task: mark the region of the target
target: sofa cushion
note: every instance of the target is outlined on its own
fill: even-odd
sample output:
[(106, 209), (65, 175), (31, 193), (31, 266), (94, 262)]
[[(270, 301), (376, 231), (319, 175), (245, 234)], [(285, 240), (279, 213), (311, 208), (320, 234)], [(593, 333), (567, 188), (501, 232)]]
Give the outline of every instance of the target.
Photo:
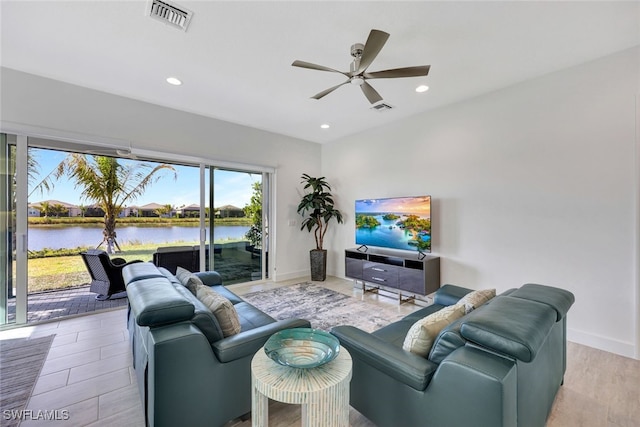
[(130, 264), (125, 267), (122, 272), (124, 283), (128, 285), (130, 283), (141, 280), (150, 278), (159, 277), (164, 277), (162, 273), (152, 264), (147, 262), (140, 262), (138, 263)]
[(157, 267), (158, 269), (171, 283), (176, 284), (182, 286), (181, 282), (173, 275), (170, 271), (163, 267)]
[(252, 305), (244, 301), (233, 305), (238, 315), (241, 327), (241, 331), (243, 332), (257, 328), (275, 322), (276, 320)]
[(204, 285), (201, 279), (191, 272), (190, 271), (178, 266), (176, 269), (176, 275), (175, 275), (182, 285), (186, 287), (192, 294), (196, 295), (196, 290), (199, 285)]
[(469, 314), (472, 311), (496, 296), (496, 289), (486, 289), (482, 290), (477, 290), (467, 294), (460, 299), (456, 304), (464, 306), (465, 310), (465, 314)]
[(491, 303), (485, 309), (473, 311), (465, 317), (460, 329), (461, 335), (468, 340), (483, 346), (526, 362), (532, 361), (545, 340), (549, 331), (556, 320), (556, 312), (546, 304), (510, 296), (500, 296), (493, 299)]
[(434, 341), (428, 359), (433, 362), (439, 364), (450, 354), (456, 349), (465, 345), (466, 341), (460, 333), (461, 324), (464, 319), (464, 316), (449, 324), (443, 329), (440, 332)]
[(127, 291), (132, 314), (135, 316), (136, 323), (141, 326), (148, 326), (153, 327), (188, 320), (194, 315), (194, 306), (189, 299), (183, 297), (165, 277), (157, 277), (138, 280), (127, 284)]
[(194, 308), (194, 313), (191, 319), (191, 321), (205, 336), (210, 344), (218, 341), (224, 338), (219, 322), (213, 313), (185, 287), (179, 283), (174, 283), (173, 285), (176, 290), (193, 304)]
[(208, 307), (217, 319), (223, 334), (226, 337), (237, 334), (241, 331), (241, 327), (237, 311), (232, 303), (228, 299), (214, 291), (212, 288), (204, 285), (198, 285), (196, 288), (196, 296), (202, 303)]
[(398, 321), (389, 324), (371, 333), (384, 341), (400, 348), (402, 347), (408, 331), (415, 322), (443, 308), (443, 306), (437, 304), (433, 304), (408, 315)]
[(465, 313), (465, 309), (463, 305), (453, 305), (444, 308), (424, 318), (417, 321), (409, 330), (403, 344), (403, 349), (424, 357), (428, 356), (434, 341), (442, 329), (452, 322), (462, 317)]
[(227, 299), (233, 304), (235, 305), (239, 303), (244, 302), (244, 300), (231, 291), (226, 288), (225, 286), (219, 285), (215, 285), (210, 287), (213, 289), (213, 290)]

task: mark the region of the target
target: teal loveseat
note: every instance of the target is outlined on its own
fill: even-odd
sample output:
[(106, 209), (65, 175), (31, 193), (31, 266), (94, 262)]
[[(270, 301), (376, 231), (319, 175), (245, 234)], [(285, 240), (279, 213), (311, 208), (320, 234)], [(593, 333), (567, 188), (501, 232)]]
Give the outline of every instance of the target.
[(566, 314), (574, 300), (573, 294), (565, 290), (536, 284), (529, 284), (503, 293), (449, 325), (439, 333), (427, 358), (402, 350), (403, 342), (410, 327), (418, 320), (456, 302), (472, 290), (446, 284), (436, 292), (434, 304), (370, 334), (351, 326), (337, 326), (331, 331), (349, 351), (353, 359), (350, 404), (379, 427), (455, 427), (460, 426), (489, 427), (544, 427), (566, 368)]
[(203, 282), (231, 301), (237, 311), (241, 326), (241, 333), (224, 338), (217, 317), (167, 270), (146, 262), (129, 265), (122, 270), (129, 300), (128, 327), (135, 375), (145, 411), (147, 426), (160, 427), (166, 426), (217, 427), (251, 412), (251, 359), (271, 335), (279, 330), (298, 327), (310, 327), (309, 321), (300, 319), (276, 320), (245, 301), (223, 286), (221, 276), (215, 272), (195, 273)]

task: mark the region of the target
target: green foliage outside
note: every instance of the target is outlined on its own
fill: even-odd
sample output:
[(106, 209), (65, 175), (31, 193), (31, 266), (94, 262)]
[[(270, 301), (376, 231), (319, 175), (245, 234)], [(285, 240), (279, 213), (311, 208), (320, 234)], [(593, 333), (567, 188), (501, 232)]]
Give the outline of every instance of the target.
[(245, 214), (246, 220), (250, 221), (250, 228), (245, 235), (252, 245), (257, 248), (262, 248), (262, 186), (261, 182), (255, 182), (252, 186), (252, 190), (253, 192), (249, 203), (243, 209)]
[[(78, 247), (73, 249), (64, 249), (58, 250), (46, 249), (29, 254), (28, 269), (28, 292), (31, 293), (85, 285), (91, 281), (90, 276), (79, 253), (87, 248)], [(151, 261), (153, 252), (157, 250), (158, 244), (134, 244), (132, 245), (122, 245), (122, 252), (112, 256), (124, 259), (128, 262), (134, 260)], [(182, 245), (186, 242), (175, 242), (171, 244), (163, 244), (162, 246)]]
[(116, 221), (123, 208), (145, 192), (147, 188), (160, 179), (162, 170), (171, 170), (176, 180), (177, 174), (171, 165), (165, 164), (153, 166), (147, 163), (138, 162), (125, 164), (113, 157), (99, 156), (89, 156), (72, 152), (60, 165), (56, 174), (57, 179), (64, 175), (75, 182), (76, 188), (81, 188), (81, 197), (85, 200), (95, 203), (104, 211), (104, 221), (103, 240), (101, 244), (105, 244), (107, 253), (114, 253), (114, 246), (120, 250), (116, 237)]
[[(132, 226), (137, 225), (162, 227), (167, 226), (200, 226), (199, 218), (171, 218), (149, 217), (123, 217), (116, 220), (117, 225)], [(103, 225), (105, 220), (101, 217), (60, 217), (62, 218), (29, 217), (28, 222), (29, 226), (57, 226), (64, 227), (74, 225), (85, 225), (89, 226), (96, 225)], [(251, 224), (250, 219), (241, 217), (231, 217), (227, 218), (215, 219), (217, 225), (239, 225), (246, 226)]]

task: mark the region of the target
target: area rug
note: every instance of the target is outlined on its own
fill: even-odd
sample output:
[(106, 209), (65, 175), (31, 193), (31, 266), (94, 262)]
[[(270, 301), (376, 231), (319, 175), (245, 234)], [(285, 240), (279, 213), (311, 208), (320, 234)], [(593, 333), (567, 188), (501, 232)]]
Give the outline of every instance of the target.
[(329, 331), (333, 326), (344, 325), (352, 325), (370, 333), (405, 316), (396, 307), (379, 305), (365, 302), (353, 297), (309, 283), (301, 283), (294, 285), (252, 293), (242, 296), (246, 301), (278, 320), (290, 318), (301, 318), (309, 320), (313, 328)]
[(16, 417), (8, 420), (4, 417), (12, 411), (21, 411), (27, 403), (43, 366), (55, 335), (35, 338), (23, 338), (0, 340), (0, 413), (3, 417), (3, 426), (16, 426), (20, 420)]

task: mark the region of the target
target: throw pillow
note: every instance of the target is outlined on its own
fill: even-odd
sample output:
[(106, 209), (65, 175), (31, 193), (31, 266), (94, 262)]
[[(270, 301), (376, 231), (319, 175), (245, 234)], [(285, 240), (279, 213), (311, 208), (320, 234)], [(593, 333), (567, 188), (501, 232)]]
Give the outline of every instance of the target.
[(200, 278), (191, 272), (183, 268), (178, 266), (176, 270), (176, 277), (182, 284), (184, 286), (194, 295), (196, 295), (196, 289), (198, 285), (204, 285)]
[(442, 329), (452, 322), (464, 316), (465, 312), (463, 305), (453, 305), (444, 308), (424, 318), (419, 320), (411, 326), (405, 338), (403, 345), (403, 349), (423, 357), (427, 357), (435, 340)]
[(202, 302), (214, 315), (218, 321), (224, 337), (226, 337), (237, 334), (241, 331), (241, 327), (238, 314), (234, 306), (228, 299), (216, 292), (208, 286), (204, 285), (198, 285), (196, 288), (196, 298)]
[(486, 289), (484, 290), (477, 290), (470, 293), (466, 295), (458, 301), (457, 305), (461, 305), (465, 307), (465, 314), (469, 313), (491, 299), (496, 296), (496, 289)]

